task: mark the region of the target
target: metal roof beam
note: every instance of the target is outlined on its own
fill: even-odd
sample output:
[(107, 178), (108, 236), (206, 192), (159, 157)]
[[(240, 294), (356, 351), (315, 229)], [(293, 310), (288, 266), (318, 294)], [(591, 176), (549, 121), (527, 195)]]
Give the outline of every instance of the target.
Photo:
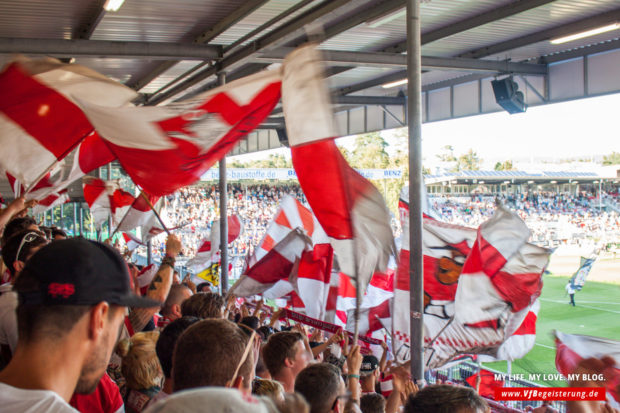
[[(422, 56), (422, 65), (424, 69), (454, 70), (475, 71), (500, 72), (539, 75), (544, 75), (548, 72), (545, 64), (517, 63), (506, 61), (500, 61), (458, 58), (449, 58)], [(325, 61), (332, 65), (350, 65), (389, 68), (407, 68), (406, 55), (401, 54), (385, 53), (353, 52), (323, 50), (322, 54)], [(260, 61), (279, 62), (294, 48), (281, 48), (264, 53), (257, 59)]]
[(15, 53), (53, 55), (59, 57), (73, 57), (77, 56), (129, 58), (168, 59), (172, 57), (183, 59), (191, 57), (192, 59), (209, 60), (217, 58), (220, 54), (220, 47), (204, 45), (169, 43), (134, 42), (108, 41), (75, 39), (71, 40), (53, 39), (4, 38), (0, 38), (0, 53)]
[[(208, 42), (229, 28), (234, 24), (246, 17), (264, 4), (269, 0), (252, 0), (246, 2), (239, 8), (212, 27), (208, 29), (194, 39), (194, 43), (202, 44)], [(166, 61), (161, 63), (146, 75), (137, 80), (128, 82), (127, 86), (134, 88), (136, 90), (140, 90), (156, 78), (174, 66), (179, 60)]]
[[(301, 14), (291, 21), (275, 29), (248, 45), (224, 57), (217, 70), (232, 69), (250, 61), (257, 56), (260, 51), (281, 45), (294, 45), (307, 40), (306, 30), (308, 26), (317, 27), (342, 17), (344, 21), (326, 26), (320, 38), (324, 40), (330, 38), (390, 10), (397, 10), (403, 6), (404, 0), (371, 1), (363, 0), (327, 0)], [(214, 71), (208, 69), (198, 73), (162, 95), (155, 95), (148, 104), (157, 104), (173, 96), (213, 75)], [(367, 7), (351, 17), (346, 15), (362, 5)]]
[(568, 35), (590, 29), (617, 22), (620, 18), (620, 9), (615, 10), (562, 25), (549, 29), (544, 30), (524, 36), (491, 45), (458, 55), (457, 57), (474, 58), (480, 58), (500, 53), (554, 38)]
[(76, 29), (73, 34), (72, 38), (83, 39), (90, 39), (96, 28), (106, 14), (106, 11), (103, 7), (105, 3), (105, 0), (98, 0), (97, 3), (96, 8), (94, 13), (87, 17), (83, 24)]
[[(423, 45), (473, 29), (492, 22), (508, 18), (510, 17), (550, 3), (556, 0), (520, 0), (508, 4), (487, 12), (482, 13), (472, 17), (428, 32), (421, 35), (421, 44)], [(383, 50), (383, 51), (388, 52), (398, 53), (406, 51), (406, 41), (402, 41)]]
[(377, 96), (347, 96), (332, 96), (332, 104), (360, 105), (404, 105), (406, 101), (405, 97)]

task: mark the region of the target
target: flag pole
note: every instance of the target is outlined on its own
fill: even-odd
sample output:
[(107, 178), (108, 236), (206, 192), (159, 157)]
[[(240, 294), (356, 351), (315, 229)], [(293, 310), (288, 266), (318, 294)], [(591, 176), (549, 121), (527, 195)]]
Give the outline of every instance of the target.
[(144, 198), (151, 209), (167, 234), (170, 235), (171, 233), (164, 223), (159, 214), (156, 210), (151, 202), (142, 189), (140, 195)]

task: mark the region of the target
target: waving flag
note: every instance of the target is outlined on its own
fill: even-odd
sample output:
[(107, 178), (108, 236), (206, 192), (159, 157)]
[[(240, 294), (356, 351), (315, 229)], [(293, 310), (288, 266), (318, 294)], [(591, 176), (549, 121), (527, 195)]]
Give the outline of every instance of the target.
[(610, 378), (604, 382), (607, 392), (607, 399), (614, 408), (620, 408), (620, 363), (620, 341), (597, 337), (571, 334), (566, 334), (555, 330), (556, 344), (556, 367), (559, 372), (568, 378), (570, 374), (574, 374), (578, 365), (583, 359), (592, 358), (600, 358), (607, 356), (615, 360), (615, 367), (609, 367), (604, 373)]
[(513, 312), (517, 312), (531, 305), (540, 294), (542, 289), (542, 273), (547, 266), (550, 254), (547, 250), (526, 243), (530, 233), (526, 225), (517, 214), (510, 211), (503, 206), (499, 206), (492, 218), (482, 224), (478, 230), (476, 241), (464, 264), (459, 282), (455, 301), (457, 306), (468, 310), (458, 312), (455, 318), (464, 323), (473, 324), (490, 320), (496, 320), (508, 308)]
[(141, 234), (142, 242), (145, 243), (154, 236), (158, 235), (164, 231), (163, 227), (153, 212), (151, 205), (161, 216), (162, 209), (164, 204), (164, 200), (158, 196), (149, 195), (143, 192), (141, 195), (137, 196), (118, 225), (117, 231), (129, 231), (137, 228), (141, 228)]
[(280, 99), (280, 72), (275, 70), (258, 73), (232, 82), (184, 101), (157, 107), (130, 107), (119, 109), (106, 107), (93, 100), (81, 100), (80, 103), (89, 119), (135, 183), (150, 194), (159, 196), (172, 193), (177, 189), (195, 182), (218, 160), (233, 148), (235, 144), (262, 122)]
[(253, 255), (248, 258), (243, 276), (230, 290), (238, 296), (247, 296), (266, 292), (281, 281), (288, 281), (298, 293), (299, 297), (306, 303), (313, 317), (323, 316), (329, 288), (333, 252), (328, 243), (328, 238), (314, 215), (297, 200), (289, 195), (282, 199), (280, 207), (269, 226), (263, 239), (257, 247)]
[(579, 269), (577, 271), (571, 278), (571, 283), (572, 287), (578, 291), (581, 291), (585, 283), (586, 279), (589, 274), (596, 259), (597, 258), (589, 258), (581, 257)]
[(122, 234), (126, 245), (129, 251), (134, 251), (137, 247), (145, 245), (136, 237), (136, 236), (130, 233), (124, 232)]
[[(220, 220), (215, 220), (212, 224), (209, 239), (204, 239), (194, 258), (190, 259), (185, 265), (192, 271), (201, 271), (211, 265), (214, 254), (220, 250)], [(230, 244), (239, 237), (243, 229), (243, 221), (236, 215), (232, 215), (227, 217), (228, 225), (228, 243)]]
[(315, 215), (329, 237), (335, 253), (340, 271), (354, 278), (354, 282), (363, 292), (375, 271), (385, 271), (390, 256), (395, 254), (392, 230), (389, 223), (389, 212), (380, 193), (371, 183), (350, 167), (333, 141), (337, 135), (319, 54), (314, 46), (305, 46), (294, 51), (284, 60), (282, 90), (283, 106), (293, 163), (301, 187)]
[(84, 198), (89, 206), (96, 226), (100, 226), (111, 215), (114, 226), (119, 222), (135, 199), (130, 193), (122, 190), (116, 182), (112, 181), (104, 181), (100, 179), (91, 177), (86, 177), (83, 182), (83, 188)]
[(88, 101), (95, 102), (102, 107), (122, 107), (137, 96), (136, 92), (85, 67), (73, 64), (64, 64), (54, 59), (44, 59), (30, 60), (23, 58), (8, 65), (0, 75), (0, 89), (2, 93), (0, 104), (0, 144), (5, 148), (11, 148), (0, 153), (0, 166), (28, 188), (56, 162), (63, 159), (85, 138), (93, 131), (93, 127), (79, 106), (78, 101)]

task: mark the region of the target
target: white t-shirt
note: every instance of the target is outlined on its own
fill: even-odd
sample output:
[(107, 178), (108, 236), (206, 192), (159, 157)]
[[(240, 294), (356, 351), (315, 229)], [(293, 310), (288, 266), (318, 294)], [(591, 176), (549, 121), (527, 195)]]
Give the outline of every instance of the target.
[(12, 284), (2, 284), (0, 288), (0, 344), (5, 344), (9, 346), (12, 354), (14, 354), (18, 339), (16, 310), (18, 303), (18, 297), (16, 293), (12, 291)]
[(30, 390), (20, 389), (0, 382), (0, 406), (2, 406), (2, 411), (28, 413), (80, 413), (72, 407), (63, 399), (59, 395), (52, 391), (46, 390)]

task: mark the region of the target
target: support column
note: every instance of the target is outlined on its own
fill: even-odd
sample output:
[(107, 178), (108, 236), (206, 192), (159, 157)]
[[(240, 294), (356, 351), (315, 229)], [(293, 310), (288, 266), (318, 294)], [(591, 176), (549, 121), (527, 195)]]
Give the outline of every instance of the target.
[(422, 108), (421, 71), (421, 39), (420, 0), (407, 0), (407, 64), (408, 70), (407, 105), (409, 149), (409, 182), (410, 262), (410, 334), (411, 374), (414, 380), (424, 380), (423, 334), (423, 266), (422, 243), (422, 202), (421, 191), (423, 187), (421, 141)]
[(151, 265), (152, 263), (152, 243), (150, 239), (147, 243), (147, 265)]
[(84, 220), (83, 207), (81, 201), (80, 203), (79, 213), (80, 221), (80, 227), (79, 234), (80, 236), (84, 236)]
[(73, 236), (75, 237), (77, 234), (77, 203), (75, 202), (73, 202)]
[[(224, 296), (228, 290), (228, 233), (227, 210), (227, 188), (226, 165), (226, 157), (224, 156), (219, 162), (219, 185), (220, 199), (219, 203), (220, 209), (220, 250), (221, 252), (220, 281), (221, 292)], [(220, 72), (218, 75), (218, 81), (219, 85), (224, 85), (226, 82), (226, 76), (224, 72)]]
[[(110, 238), (112, 234), (112, 217), (113, 216), (109, 215), (108, 220), (108, 238)], [(110, 161), (107, 166), (107, 180), (111, 180), (112, 168), (112, 164)], [(110, 242), (112, 241), (111, 239)]]

